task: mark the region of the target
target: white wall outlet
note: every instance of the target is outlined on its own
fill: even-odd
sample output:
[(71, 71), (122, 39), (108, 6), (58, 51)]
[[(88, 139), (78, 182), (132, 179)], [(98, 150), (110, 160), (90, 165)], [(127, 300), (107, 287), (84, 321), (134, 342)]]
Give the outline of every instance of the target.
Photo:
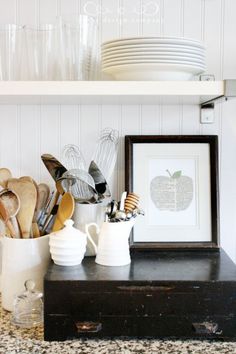
[(203, 124), (209, 124), (214, 123), (214, 108), (204, 107), (202, 107), (201, 110), (201, 116), (200, 123)]

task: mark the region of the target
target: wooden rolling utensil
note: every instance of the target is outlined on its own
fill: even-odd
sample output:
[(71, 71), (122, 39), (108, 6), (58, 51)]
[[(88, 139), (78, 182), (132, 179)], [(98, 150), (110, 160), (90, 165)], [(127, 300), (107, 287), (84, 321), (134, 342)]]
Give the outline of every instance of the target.
[(131, 212), (138, 207), (139, 202), (139, 198), (140, 199), (138, 195), (134, 193), (129, 193), (126, 199), (125, 200), (125, 204), (124, 208), (126, 213)]
[(8, 179), (12, 178), (12, 175), (10, 170), (6, 168), (0, 168), (0, 185), (4, 188), (8, 187), (7, 186), (7, 183)]
[(13, 191), (5, 189), (0, 194), (0, 216), (2, 220), (3, 220), (9, 231), (11, 236), (15, 238), (19, 237), (18, 231), (14, 224), (12, 222), (19, 211), (20, 207), (20, 203), (19, 198)]
[(53, 232), (61, 230), (64, 226), (64, 224), (65, 220), (70, 219), (72, 216), (74, 212), (74, 204), (75, 204), (73, 196), (68, 192), (66, 192), (62, 197), (60, 202), (56, 216), (52, 230)]
[(34, 213), (37, 199), (37, 191), (33, 182), (32, 181), (23, 179), (24, 180), (12, 178), (8, 182), (8, 188), (12, 189), (19, 197), (20, 201), (20, 209), (17, 215), (17, 219), (20, 227), (21, 233), (22, 238), (30, 238), (31, 228)]

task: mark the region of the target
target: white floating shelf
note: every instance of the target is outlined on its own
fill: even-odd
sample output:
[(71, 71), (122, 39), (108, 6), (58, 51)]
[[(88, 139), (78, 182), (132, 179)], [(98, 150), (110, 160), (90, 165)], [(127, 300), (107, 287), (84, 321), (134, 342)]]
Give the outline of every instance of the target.
[(37, 82), (33, 81), (2, 81), (0, 84), (0, 104), (96, 104), (158, 104), (162, 103), (167, 104), (200, 104), (212, 99), (225, 95), (225, 81), (41, 81)]

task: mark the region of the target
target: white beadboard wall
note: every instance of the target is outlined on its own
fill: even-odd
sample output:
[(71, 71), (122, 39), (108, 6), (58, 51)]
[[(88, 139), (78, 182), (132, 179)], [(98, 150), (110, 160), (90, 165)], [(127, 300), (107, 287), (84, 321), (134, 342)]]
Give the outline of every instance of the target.
[[(221, 245), (236, 263), (236, 118), (236, 100), (232, 100), (215, 106), (215, 124), (201, 125), (199, 121), (199, 106), (133, 105), (107, 105), (95, 106), (79, 105), (64, 106), (56, 105), (0, 106), (1, 127), (0, 132), (0, 166), (10, 168), (15, 176), (30, 175), (38, 181), (52, 182), (40, 159), (40, 154), (47, 152), (59, 157), (63, 146), (69, 143), (79, 144), (88, 163), (94, 150), (96, 140), (101, 129), (108, 126), (118, 129), (122, 138), (118, 160), (112, 183), (113, 198), (118, 198), (124, 187), (124, 155), (123, 136), (129, 134), (219, 134), (221, 233)], [(28, 24), (52, 22), (56, 15), (77, 13), (86, 11), (98, 17), (100, 28), (99, 37), (100, 41), (107, 40), (117, 37), (141, 35), (184, 36), (203, 40), (207, 47), (207, 73), (215, 75), (216, 79), (236, 78), (236, 0), (230, 0), (7, 0), (0, 0), (0, 23), (11, 23)]]

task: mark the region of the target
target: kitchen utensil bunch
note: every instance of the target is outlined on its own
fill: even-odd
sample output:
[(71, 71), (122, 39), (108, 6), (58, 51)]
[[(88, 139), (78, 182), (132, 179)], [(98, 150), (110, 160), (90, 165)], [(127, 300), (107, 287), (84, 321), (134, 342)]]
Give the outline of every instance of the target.
[(111, 193), (107, 182), (113, 173), (117, 157), (119, 136), (118, 131), (110, 128), (104, 128), (101, 132), (91, 161), (87, 171), (85, 160), (82, 153), (78, 147), (74, 145), (66, 145), (63, 150), (62, 155), (64, 164), (68, 170), (62, 174), (58, 181), (64, 191), (70, 191), (77, 202), (82, 203), (97, 203), (111, 196)]
[(111, 75), (117, 80), (191, 80), (193, 76), (201, 74), (206, 70), (205, 57), (205, 49), (203, 43), (197, 40), (183, 38), (161, 37), (132, 37), (130, 38), (116, 39), (102, 43), (102, 71)]
[(0, 218), (5, 225), (5, 234), (10, 237), (17, 238), (23, 238), (25, 239), (40, 236), (39, 222), (44, 209), (45, 209), (49, 199), (50, 194), (50, 190), (48, 185), (44, 183), (37, 184), (30, 176), (25, 176), (18, 178), (13, 178), (9, 169), (5, 168), (0, 168)]
[(43, 24), (32, 26), (27, 25), (21, 26), (8, 24), (0, 26), (0, 80), (95, 80), (97, 73), (97, 27), (95, 19), (89, 16), (83, 15), (79, 15), (74, 19), (70, 18), (68, 19), (58, 18), (55, 23)]
[[(106, 178), (112, 174), (117, 156), (118, 148), (118, 132), (110, 128), (106, 128), (101, 132), (93, 158), (97, 161), (91, 160), (87, 171), (84, 158), (79, 148), (74, 145), (66, 145), (63, 150), (62, 154), (63, 158), (63, 164), (50, 154), (43, 154), (41, 157), (43, 162), (53, 179), (56, 185), (56, 193), (48, 207), (45, 209), (40, 221), (40, 229), (45, 233), (61, 229), (65, 220), (71, 218), (74, 212), (74, 203), (85, 204), (96, 204), (106, 200), (112, 196)], [(99, 169), (101, 164), (104, 173)], [(108, 159), (109, 164), (105, 163)], [(55, 220), (59, 218), (58, 222)]]
[(139, 208), (139, 196), (136, 194), (130, 192), (127, 196), (127, 192), (123, 192), (121, 198), (120, 202), (113, 200), (107, 205), (106, 210), (106, 221), (109, 222), (115, 222), (128, 221), (138, 216), (139, 215), (144, 215), (144, 211)]

